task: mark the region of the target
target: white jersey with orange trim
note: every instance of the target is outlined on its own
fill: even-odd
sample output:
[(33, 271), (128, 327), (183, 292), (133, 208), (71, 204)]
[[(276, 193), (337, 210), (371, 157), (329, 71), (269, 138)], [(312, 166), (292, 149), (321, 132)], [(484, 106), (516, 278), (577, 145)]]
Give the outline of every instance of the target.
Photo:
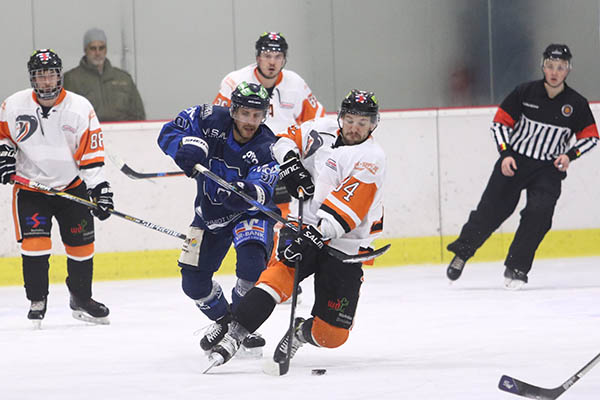
[[(325, 115), (324, 107), (319, 103), (304, 80), (296, 73), (290, 70), (283, 69), (280, 73), (273, 90), (269, 112), (265, 124), (276, 134), (285, 131), (291, 124), (299, 124)], [(231, 103), (231, 94), (242, 81), (259, 84), (257, 64), (255, 63), (230, 73), (222, 80), (220, 90), (213, 102), (216, 105), (229, 107)]]
[(64, 189), (78, 177), (84, 180), (89, 189), (106, 180), (103, 175), (104, 155), (103, 135), (92, 105), (86, 98), (63, 89), (54, 105), (46, 116), (32, 89), (26, 89), (9, 96), (0, 107), (0, 143), (17, 148), (16, 163), (16, 174), (26, 178), (60, 190)]
[[(383, 227), (383, 189), (386, 159), (383, 150), (372, 136), (358, 145), (344, 145), (338, 140), (339, 130), (336, 119), (320, 118), (315, 120), (306, 122), (299, 126), (290, 126), (286, 132), (281, 134), (274, 147), (273, 152), (278, 162), (282, 163), (286, 154), (291, 150), (300, 154), (300, 159), (305, 168), (311, 173), (315, 186), (314, 197), (305, 202), (304, 211), (304, 222), (320, 227), (325, 236), (331, 238), (329, 245), (349, 254), (356, 254), (362, 249), (368, 248), (373, 240), (381, 234)], [(291, 215), (297, 215), (297, 204), (293, 204)]]

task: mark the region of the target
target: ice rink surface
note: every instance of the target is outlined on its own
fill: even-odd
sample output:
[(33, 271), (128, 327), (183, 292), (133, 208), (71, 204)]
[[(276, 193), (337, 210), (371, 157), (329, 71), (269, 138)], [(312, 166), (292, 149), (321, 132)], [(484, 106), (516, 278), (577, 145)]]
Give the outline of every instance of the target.
[[(445, 277), (445, 265), (366, 269), (355, 326), (347, 343), (339, 349), (319, 349), (306, 345), (299, 350), (287, 376), (273, 377), (262, 374), (262, 361), (235, 359), (205, 375), (200, 374), (207, 362), (194, 333), (209, 322), (180, 290), (179, 279), (103, 282), (95, 283), (94, 297), (111, 308), (111, 326), (93, 326), (71, 319), (66, 285), (51, 285), (48, 310), (41, 330), (33, 330), (26, 316), (28, 305), (21, 287), (0, 287), (0, 399), (86, 399), (209, 399), (370, 399), (455, 400), (515, 399), (519, 397), (497, 390), (500, 375), (505, 374), (542, 387), (556, 388), (600, 351), (600, 257), (536, 261), (527, 286), (518, 293), (502, 289), (502, 262), (468, 264), (462, 278), (451, 286)], [(289, 324), (289, 305), (276, 308), (270, 320), (259, 330), (267, 340), (264, 358), (269, 356)], [(564, 393), (560, 399), (600, 399), (600, 365)], [(312, 280), (302, 283), (305, 292), (297, 314), (305, 317), (310, 314)], [(228, 294), (234, 281), (233, 276), (217, 277)], [(311, 376), (312, 368), (327, 368), (324, 376)]]

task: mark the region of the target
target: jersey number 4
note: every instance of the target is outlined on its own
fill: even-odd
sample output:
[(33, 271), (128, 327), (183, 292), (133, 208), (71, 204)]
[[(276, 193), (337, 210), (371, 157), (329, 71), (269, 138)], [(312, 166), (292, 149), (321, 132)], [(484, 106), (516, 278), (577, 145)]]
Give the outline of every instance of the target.
[(344, 201), (350, 202), (351, 199), (355, 192), (358, 188), (360, 184), (360, 182), (355, 181), (349, 184), (348, 185), (348, 181), (352, 178), (351, 177), (347, 177), (334, 191), (334, 192), (338, 192), (342, 191), (346, 193), (347, 194), (343, 196)]

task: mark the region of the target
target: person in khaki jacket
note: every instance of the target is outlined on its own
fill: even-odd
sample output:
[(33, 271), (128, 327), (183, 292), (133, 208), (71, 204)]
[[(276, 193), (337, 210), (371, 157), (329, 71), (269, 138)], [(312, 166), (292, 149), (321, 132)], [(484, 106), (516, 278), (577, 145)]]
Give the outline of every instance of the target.
[(106, 55), (107, 51), (107, 42), (106, 35), (102, 29), (93, 28), (85, 32), (83, 40), (84, 54), (78, 66), (65, 73), (64, 78), (64, 85), (65, 89), (86, 97), (92, 104), (101, 122), (118, 121), (145, 120), (145, 113), (143, 103), (139, 93), (131, 77), (126, 71), (113, 67)]

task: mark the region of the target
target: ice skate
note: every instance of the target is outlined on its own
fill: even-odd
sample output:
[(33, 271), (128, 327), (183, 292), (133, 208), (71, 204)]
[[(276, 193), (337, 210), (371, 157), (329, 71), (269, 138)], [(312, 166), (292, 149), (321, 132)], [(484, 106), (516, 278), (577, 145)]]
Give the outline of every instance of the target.
[[(291, 347), (290, 359), (293, 358), (298, 349), (307, 342), (304, 338), (302, 334), (302, 326), (306, 319), (300, 317), (296, 317), (294, 323), (294, 333), (292, 342)], [(277, 363), (281, 363), (286, 359), (287, 355), (288, 346), (289, 330), (280, 341), (276, 348), (273, 356), (273, 360)]]
[(202, 372), (205, 373), (214, 367), (222, 365), (229, 361), (237, 352), (241, 345), (242, 340), (248, 335), (248, 331), (236, 322), (232, 322), (230, 329), (224, 336), (211, 350), (209, 354), (209, 366)]
[(264, 339), (260, 333), (256, 332), (247, 335), (243, 340), (239, 350), (236, 356), (238, 358), (250, 358), (257, 359), (262, 358), (263, 353), (263, 349), (266, 343), (265, 339)]
[(220, 342), (228, 331), (228, 326), (232, 319), (231, 313), (230, 315), (229, 313), (214, 322), (206, 328), (205, 335), (201, 338), (200, 342), (200, 346), (205, 352), (209, 352), (216, 344)]
[(504, 287), (509, 290), (520, 290), (528, 281), (527, 274), (521, 271), (515, 269), (511, 269), (506, 267), (504, 274), (505, 281), (504, 282)]
[(86, 322), (97, 324), (106, 325), (110, 323), (108, 318), (109, 310), (104, 304), (97, 302), (91, 298), (87, 299), (81, 299), (71, 294), (70, 299), (70, 308), (73, 310), (72, 313), (73, 318)]
[(458, 256), (459, 255), (455, 255), (454, 257), (447, 268), (447, 276), (450, 281), (455, 281), (460, 278), (466, 261)]
[(47, 307), (47, 299), (45, 296), (42, 300), (36, 301), (31, 301), (30, 309), (28, 313), (27, 318), (33, 322), (34, 329), (41, 329), (41, 321), (44, 319)]

